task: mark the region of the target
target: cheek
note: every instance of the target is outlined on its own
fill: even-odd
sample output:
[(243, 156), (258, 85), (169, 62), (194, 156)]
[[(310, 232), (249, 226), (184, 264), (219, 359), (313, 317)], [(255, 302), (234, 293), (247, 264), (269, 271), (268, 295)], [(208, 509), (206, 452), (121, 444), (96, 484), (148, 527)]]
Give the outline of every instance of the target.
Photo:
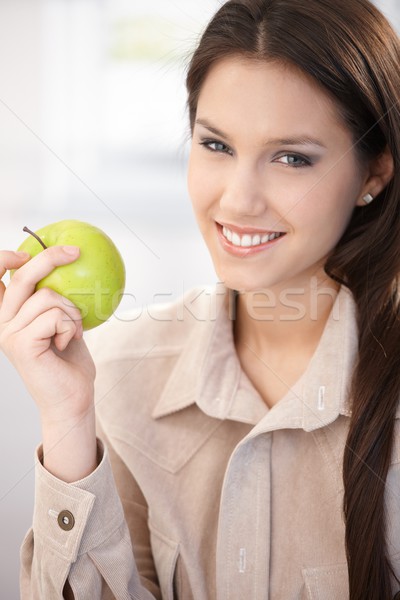
[(198, 198), (201, 193), (201, 188), (199, 184), (199, 178), (195, 172), (191, 169), (189, 169), (187, 177), (187, 182), (188, 192), (192, 202), (194, 205), (198, 202)]
[(306, 202), (300, 203), (296, 209), (295, 224), (293, 218), (293, 222), (295, 229), (297, 225), (299, 232), (303, 231), (306, 235), (310, 249), (318, 250), (323, 254), (331, 251), (339, 241), (343, 234), (350, 220), (354, 206), (354, 201), (347, 198), (338, 198), (331, 189), (329, 194), (316, 194)]
[(189, 195), (194, 206), (196, 205), (199, 194), (201, 190), (200, 183), (200, 175), (196, 160), (194, 155), (194, 151), (192, 149), (189, 156), (189, 159), (187, 173), (187, 184)]
[(204, 217), (207, 207), (207, 195), (202, 184), (202, 178), (198, 168), (192, 160), (190, 160), (187, 175), (187, 186), (193, 212), (198, 225), (201, 232), (203, 232), (203, 225)]
[(194, 211), (198, 214), (207, 209), (215, 200), (218, 196), (218, 191), (216, 188), (216, 183), (213, 179), (210, 169), (205, 166), (203, 161), (197, 157), (195, 153), (191, 153), (189, 160), (187, 175), (187, 183), (188, 191)]
[(319, 226), (323, 225), (326, 230), (334, 235), (337, 230), (343, 232), (347, 225), (353, 213), (361, 187), (361, 183), (357, 175), (356, 171), (350, 168), (334, 168), (321, 176), (317, 181), (304, 196), (305, 201), (299, 203), (299, 207), (303, 207), (305, 217), (309, 222)]

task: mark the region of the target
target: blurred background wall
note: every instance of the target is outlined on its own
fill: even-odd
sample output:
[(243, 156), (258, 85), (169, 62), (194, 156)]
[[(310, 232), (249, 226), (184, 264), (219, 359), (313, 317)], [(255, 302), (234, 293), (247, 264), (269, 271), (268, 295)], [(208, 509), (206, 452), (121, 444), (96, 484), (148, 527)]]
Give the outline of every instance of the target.
[[(25, 224), (33, 230), (66, 217), (86, 220), (104, 229), (117, 244), (126, 262), (127, 272), (126, 294), (117, 312), (147, 303), (171, 300), (196, 284), (213, 283), (216, 279), (212, 264), (194, 221), (186, 188), (186, 165), (188, 150), (188, 133), (184, 81), (185, 67), (200, 32), (222, 0), (152, 0), (145, 2), (126, 0), (0, 0), (0, 249), (16, 249), (25, 237), (22, 229)], [(34, 449), (40, 441), (40, 430), (37, 412), (18, 375), (0, 353), (0, 451), (1, 469), (0, 492), (0, 598), (18, 599), (19, 547), (32, 518)], [(375, 2), (400, 30), (400, 9), (398, 0)]]

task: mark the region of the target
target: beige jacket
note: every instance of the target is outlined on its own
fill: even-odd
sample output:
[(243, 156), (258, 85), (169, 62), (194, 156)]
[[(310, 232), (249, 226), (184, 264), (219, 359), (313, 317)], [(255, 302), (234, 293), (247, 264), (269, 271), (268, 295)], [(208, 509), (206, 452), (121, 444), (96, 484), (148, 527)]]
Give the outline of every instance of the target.
[[(23, 600), (54, 600), (62, 597), (64, 583), (67, 577), (76, 600), (136, 599), (223, 600), (345, 600), (349, 595), (344, 545), (342, 459), (350, 414), (348, 386), (357, 344), (353, 299), (348, 291), (341, 289), (318, 347), (305, 374), (278, 404), (269, 410), (240, 367), (233, 343), (230, 295), (220, 283), (214, 288), (195, 288), (170, 305), (153, 306), (115, 318), (84, 335), (97, 365), (96, 394), (99, 434), (100, 465), (89, 477), (70, 485), (60, 481), (37, 463), (35, 508), (32, 529), (28, 532), (21, 550), (21, 592)], [(398, 409), (394, 450), (387, 485), (388, 536), (391, 559), (400, 578), (400, 413)]]

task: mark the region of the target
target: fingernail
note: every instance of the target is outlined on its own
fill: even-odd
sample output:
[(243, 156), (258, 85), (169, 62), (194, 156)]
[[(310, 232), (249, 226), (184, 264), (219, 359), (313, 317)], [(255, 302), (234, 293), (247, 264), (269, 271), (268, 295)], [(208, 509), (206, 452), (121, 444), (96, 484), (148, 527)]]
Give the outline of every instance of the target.
[(16, 255), (21, 258), (25, 258), (30, 257), (30, 254), (26, 252), (20, 251), (14, 253), (16, 254)]
[(78, 254), (79, 250), (79, 248), (75, 246), (63, 246), (63, 250), (66, 254), (70, 255), (74, 255)]

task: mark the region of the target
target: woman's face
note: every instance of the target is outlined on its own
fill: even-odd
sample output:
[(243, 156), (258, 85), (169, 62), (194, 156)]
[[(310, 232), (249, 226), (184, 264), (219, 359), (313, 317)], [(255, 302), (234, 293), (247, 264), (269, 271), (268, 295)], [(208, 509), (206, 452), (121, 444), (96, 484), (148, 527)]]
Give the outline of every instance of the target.
[(334, 102), (311, 79), (294, 69), (276, 64), (230, 56), (217, 63), (209, 72), (200, 93), (189, 161), (188, 186), (198, 224), (212, 257), (218, 277), (230, 288), (246, 291), (277, 287), (308, 286), (311, 278), (322, 273), (325, 260), (342, 235), (362, 192), (363, 176), (357, 163), (351, 134), (341, 123)]

